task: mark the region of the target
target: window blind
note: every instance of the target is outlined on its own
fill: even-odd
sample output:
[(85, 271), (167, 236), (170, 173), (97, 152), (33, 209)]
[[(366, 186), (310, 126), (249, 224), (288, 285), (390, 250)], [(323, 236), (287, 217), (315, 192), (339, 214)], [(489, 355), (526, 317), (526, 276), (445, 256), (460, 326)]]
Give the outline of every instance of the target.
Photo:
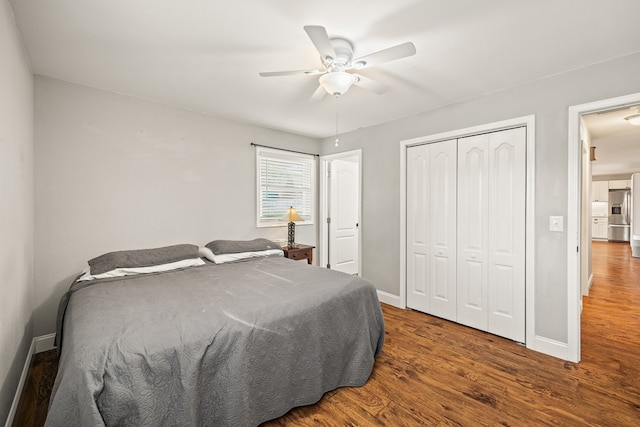
[(304, 219), (304, 223), (312, 223), (314, 210), (315, 160), (313, 156), (257, 147), (258, 179), (258, 203), (257, 210), (258, 216), (257, 220), (258, 226), (282, 225), (287, 222), (285, 215), (288, 208), (293, 205), (299, 215)]

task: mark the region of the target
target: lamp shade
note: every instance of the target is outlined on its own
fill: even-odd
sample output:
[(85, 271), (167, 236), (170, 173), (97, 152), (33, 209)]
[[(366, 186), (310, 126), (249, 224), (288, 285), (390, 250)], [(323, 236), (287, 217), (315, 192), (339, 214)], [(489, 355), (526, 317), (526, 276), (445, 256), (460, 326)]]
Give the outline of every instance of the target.
[(356, 77), (349, 73), (342, 71), (335, 71), (324, 74), (320, 77), (319, 82), (328, 93), (337, 97), (345, 93), (356, 81)]
[(287, 210), (286, 217), (289, 222), (299, 221), (303, 221), (303, 218), (301, 218), (295, 209), (292, 206)]

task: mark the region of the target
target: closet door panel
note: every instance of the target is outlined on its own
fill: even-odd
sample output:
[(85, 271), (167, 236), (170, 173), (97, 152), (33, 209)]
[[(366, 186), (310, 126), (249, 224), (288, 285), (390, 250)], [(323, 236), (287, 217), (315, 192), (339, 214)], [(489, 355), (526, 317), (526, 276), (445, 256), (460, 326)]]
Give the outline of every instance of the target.
[(407, 206), (406, 210), (407, 230), (406, 243), (407, 261), (407, 307), (430, 313), (430, 299), (428, 285), (428, 275), (430, 232), (430, 211), (429, 207), (430, 197), (430, 155), (431, 151), (428, 145), (407, 148)]
[(431, 171), (430, 235), (432, 236), (431, 240), (430, 251), (431, 314), (450, 320), (456, 320), (456, 275), (457, 271), (456, 260), (456, 227), (457, 145), (455, 140), (431, 144), (431, 155), (430, 159)]
[(489, 134), (489, 171), (490, 175), (489, 208), (489, 258), (488, 281), (489, 286), (488, 327), (489, 332), (521, 342), (525, 340), (525, 214), (526, 175), (525, 171), (526, 139), (525, 127)]
[(457, 322), (482, 330), (487, 330), (488, 320), (487, 310), (488, 290), (487, 286), (488, 222), (488, 192), (489, 188), (488, 175), (488, 135), (479, 135), (458, 139), (458, 204), (457, 227), (458, 262), (457, 287)]
[[(468, 316), (480, 315), (484, 311), (486, 295), (483, 277), (486, 276), (484, 263), (467, 259), (462, 266), (462, 273), (461, 282), (465, 284), (460, 290), (463, 294), (462, 301), (464, 301), (465, 310), (473, 311)], [(478, 325), (483, 325), (483, 322), (479, 322)]]
[(456, 141), (452, 140), (408, 148), (407, 155), (407, 306), (431, 314), (451, 320), (456, 318), (456, 173)]

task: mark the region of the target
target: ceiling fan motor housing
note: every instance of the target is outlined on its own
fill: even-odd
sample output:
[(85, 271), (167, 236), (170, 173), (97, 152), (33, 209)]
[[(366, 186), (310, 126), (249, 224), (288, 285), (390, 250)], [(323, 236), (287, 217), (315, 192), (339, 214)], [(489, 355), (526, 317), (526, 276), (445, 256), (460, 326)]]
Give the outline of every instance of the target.
[(330, 72), (339, 71), (344, 71), (350, 67), (353, 56), (353, 44), (346, 39), (336, 38), (331, 39), (331, 43), (334, 49), (336, 56), (335, 58), (327, 57), (322, 58), (322, 60), (326, 70)]

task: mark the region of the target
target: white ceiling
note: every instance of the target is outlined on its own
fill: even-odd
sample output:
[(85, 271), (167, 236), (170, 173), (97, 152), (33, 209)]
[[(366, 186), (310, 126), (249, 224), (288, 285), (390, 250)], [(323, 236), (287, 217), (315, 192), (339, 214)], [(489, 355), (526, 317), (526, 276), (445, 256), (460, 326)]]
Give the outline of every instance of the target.
[[(436, 108), (559, 73), (640, 51), (640, 1), (634, 0), (393, 0), (325, 0), (319, 3), (303, 0), (9, 0), (35, 73), (207, 113), (314, 137), (325, 137), (334, 134), (336, 113), (339, 117), (339, 132), (365, 127)], [(330, 37), (344, 37), (355, 43), (355, 58), (411, 40), (417, 48), (416, 55), (360, 71), (362, 75), (386, 84), (391, 90), (380, 96), (355, 86), (340, 98), (327, 97), (319, 103), (307, 102), (318, 85), (317, 76), (259, 77), (258, 72), (315, 68), (320, 65), (319, 56), (303, 29), (304, 25), (324, 25)]]

